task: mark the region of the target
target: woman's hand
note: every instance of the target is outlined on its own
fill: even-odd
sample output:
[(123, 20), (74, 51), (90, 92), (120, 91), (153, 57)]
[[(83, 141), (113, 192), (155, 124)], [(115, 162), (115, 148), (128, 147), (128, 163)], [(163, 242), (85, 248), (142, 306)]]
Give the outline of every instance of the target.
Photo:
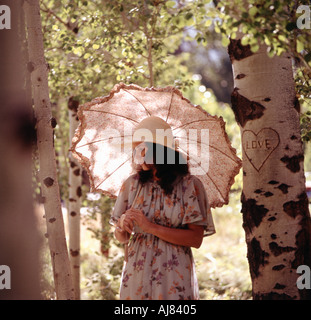
[(123, 213), (118, 221), (117, 226), (123, 231), (125, 231), (131, 234), (133, 229), (133, 222), (132, 220), (127, 213), (128, 209), (124, 214)]
[(144, 214), (142, 210), (131, 208), (125, 212), (126, 216), (130, 218), (134, 223), (140, 227), (143, 231), (148, 232), (149, 228), (151, 223), (150, 222)]

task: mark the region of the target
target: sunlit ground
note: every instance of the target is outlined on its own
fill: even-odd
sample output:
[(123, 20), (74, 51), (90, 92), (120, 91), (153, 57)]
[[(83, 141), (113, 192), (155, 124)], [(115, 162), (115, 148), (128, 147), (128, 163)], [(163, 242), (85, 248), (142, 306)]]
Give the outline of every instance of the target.
[(204, 239), (202, 246), (198, 250), (194, 249), (193, 251), (196, 263), (200, 294), (200, 298), (204, 300), (240, 300), (251, 299), (251, 283), (246, 255), (247, 254), (244, 231), (242, 227), (242, 216), (240, 212), (240, 204), (237, 203), (236, 195), (230, 201), (230, 205), (212, 210), (216, 229), (216, 234)]

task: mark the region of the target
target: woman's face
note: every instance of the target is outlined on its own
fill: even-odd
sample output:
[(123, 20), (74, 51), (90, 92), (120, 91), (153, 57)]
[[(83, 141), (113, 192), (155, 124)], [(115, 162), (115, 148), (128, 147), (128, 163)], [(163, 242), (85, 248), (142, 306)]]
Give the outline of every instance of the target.
[(136, 164), (140, 164), (143, 170), (146, 171), (150, 170), (152, 168), (152, 164), (147, 164), (145, 161), (145, 156), (148, 149), (147, 145), (143, 142), (133, 142), (133, 147), (134, 161)]

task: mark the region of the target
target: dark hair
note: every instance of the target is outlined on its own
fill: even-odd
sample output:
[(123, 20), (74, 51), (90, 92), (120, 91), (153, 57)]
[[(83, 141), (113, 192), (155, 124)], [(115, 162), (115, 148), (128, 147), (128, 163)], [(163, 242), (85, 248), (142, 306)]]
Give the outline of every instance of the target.
[[(155, 143), (146, 142), (148, 149), (145, 156), (146, 163), (149, 164), (151, 163), (156, 170), (156, 177), (160, 179), (158, 182), (161, 188), (164, 190), (165, 194), (171, 194), (173, 190), (173, 183), (178, 177), (182, 176), (186, 176), (189, 172), (189, 167), (186, 159), (177, 151), (171, 149), (164, 146), (158, 145)], [(141, 183), (145, 183), (153, 178), (153, 174), (152, 170), (148, 170), (138, 169), (139, 180)]]

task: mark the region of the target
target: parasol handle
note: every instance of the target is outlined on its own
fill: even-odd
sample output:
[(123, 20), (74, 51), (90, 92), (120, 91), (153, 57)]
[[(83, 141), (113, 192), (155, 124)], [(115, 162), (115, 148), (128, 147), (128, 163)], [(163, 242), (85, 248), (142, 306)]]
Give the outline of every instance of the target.
[[(128, 244), (127, 242), (124, 246), (124, 259), (126, 263), (128, 260)], [(138, 190), (133, 201), (132, 206), (133, 207), (142, 188), (142, 185), (140, 185)]]

